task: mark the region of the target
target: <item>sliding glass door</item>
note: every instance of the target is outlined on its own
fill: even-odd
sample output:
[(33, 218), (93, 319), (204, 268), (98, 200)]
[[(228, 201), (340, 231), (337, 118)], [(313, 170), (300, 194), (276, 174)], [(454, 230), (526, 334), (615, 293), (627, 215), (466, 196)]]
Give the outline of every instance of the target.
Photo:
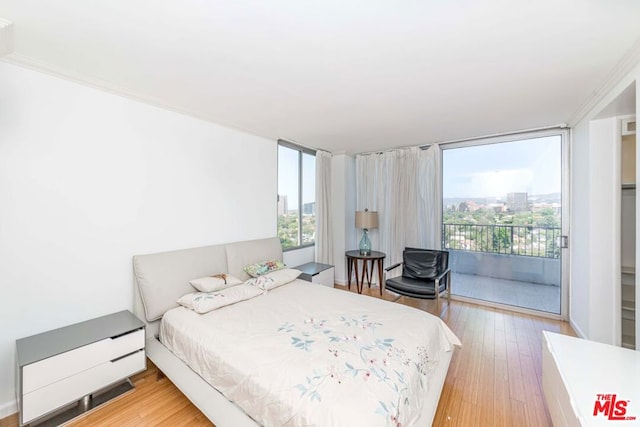
[(443, 248), (450, 251), (450, 264), (453, 274), (452, 293), (459, 296), (561, 315), (563, 298), (562, 247), (565, 241), (563, 229), (563, 184), (564, 134), (547, 132), (543, 134), (519, 135), (506, 138), (446, 145), (443, 150), (443, 222), (442, 226)]

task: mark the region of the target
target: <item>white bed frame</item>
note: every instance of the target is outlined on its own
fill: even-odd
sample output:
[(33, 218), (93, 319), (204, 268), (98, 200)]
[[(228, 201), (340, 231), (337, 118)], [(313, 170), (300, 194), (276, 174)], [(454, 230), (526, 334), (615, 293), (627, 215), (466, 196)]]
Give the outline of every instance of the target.
[(155, 338), (147, 340), (147, 356), (173, 383), (203, 414), (217, 426), (222, 427), (255, 427), (259, 425), (237, 406), (228, 400), (219, 392), (204, 380)]
[[(244, 280), (249, 278), (242, 269), (243, 266), (269, 259), (282, 259), (282, 251), (278, 237), (273, 238), (248, 241), (147, 255), (134, 256), (135, 304), (134, 313), (146, 324), (147, 332), (146, 352), (149, 358), (203, 414), (218, 427), (255, 427), (260, 425), (242, 410), (204, 380), (185, 363), (177, 357), (157, 339), (161, 314), (176, 306), (176, 299), (193, 290), (188, 283), (190, 279), (224, 271)], [(425, 405), (421, 419), (433, 421), (453, 352), (441, 352), (441, 361), (430, 385), (426, 401), (434, 403)], [(209, 256), (212, 252), (226, 255), (226, 259), (212, 260)], [(160, 296), (152, 299), (148, 296), (156, 287)]]

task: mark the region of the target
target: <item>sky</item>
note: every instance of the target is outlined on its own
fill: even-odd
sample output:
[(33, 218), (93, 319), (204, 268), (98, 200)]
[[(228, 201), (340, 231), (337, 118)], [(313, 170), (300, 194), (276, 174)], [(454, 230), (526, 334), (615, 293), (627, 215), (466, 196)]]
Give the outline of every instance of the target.
[(561, 137), (558, 135), (511, 142), (443, 150), (443, 198), (472, 198), (495, 197), (504, 199), (509, 192), (526, 192), (531, 195), (561, 192)]
[[(298, 161), (299, 152), (282, 146), (278, 146), (278, 195), (288, 195), (288, 205), (290, 209), (297, 209), (298, 201), (298, 170), (299, 166)], [(315, 156), (307, 154), (303, 154), (303, 203), (315, 201)]]
[[(530, 195), (554, 193), (561, 193), (561, 136), (552, 136), (509, 142), (443, 150), (443, 198), (475, 198), (494, 197), (504, 199), (509, 192), (526, 192)], [(293, 208), (298, 204), (298, 151), (279, 146), (278, 159), (278, 194), (288, 196), (288, 205)], [(303, 153), (303, 203), (315, 200), (315, 157)]]

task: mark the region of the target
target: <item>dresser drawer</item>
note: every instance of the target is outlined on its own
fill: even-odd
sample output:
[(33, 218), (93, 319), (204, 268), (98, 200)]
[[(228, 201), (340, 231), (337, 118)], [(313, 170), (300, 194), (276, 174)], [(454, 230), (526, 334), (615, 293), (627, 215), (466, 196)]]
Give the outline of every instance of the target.
[(25, 424), (58, 408), (78, 400), (84, 396), (92, 393), (113, 383), (145, 369), (146, 365), (145, 351), (141, 350), (125, 357), (104, 363), (40, 388), (24, 395), (22, 405), (22, 420)]
[(76, 374), (87, 370), (143, 348), (145, 344), (145, 338), (144, 329), (139, 329), (114, 338), (107, 338), (43, 360), (24, 366), (22, 374), (23, 382), (23, 393), (27, 394)]

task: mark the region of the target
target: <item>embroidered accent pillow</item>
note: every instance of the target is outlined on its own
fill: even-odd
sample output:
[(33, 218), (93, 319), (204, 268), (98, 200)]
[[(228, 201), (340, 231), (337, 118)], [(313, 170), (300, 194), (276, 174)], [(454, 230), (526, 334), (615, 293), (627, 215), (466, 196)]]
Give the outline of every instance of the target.
[(263, 262), (250, 265), (243, 268), (244, 271), (252, 277), (257, 277), (268, 273), (274, 271), (280, 270), (285, 268), (285, 264), (281, 261), (277, 260), (269, 260)]
[(297, 278), (301, 273), (301, 271), (295, 269), (291, 269), (283, 268), (285, 269), (278, 270), (247, 280), (244, 284), (254, 286), (264, 291), (267, 291), (291, 282)]
[(217, 274), (208, 277), (204, 277), (192, 280), (189, 282), (193, 287), (202, 292), (211, 292), (223, 289), (243, 283), (240, 279), (228, 274)]
[(198, 313), (203, 314), (239, 302), (261, 295), (264, 292), (257, 287), (244, 284), (235, 286), (222, 290), (211, 292), (205, 292), (191, 293), (183, 296), (177, 300), (177, 303)]

